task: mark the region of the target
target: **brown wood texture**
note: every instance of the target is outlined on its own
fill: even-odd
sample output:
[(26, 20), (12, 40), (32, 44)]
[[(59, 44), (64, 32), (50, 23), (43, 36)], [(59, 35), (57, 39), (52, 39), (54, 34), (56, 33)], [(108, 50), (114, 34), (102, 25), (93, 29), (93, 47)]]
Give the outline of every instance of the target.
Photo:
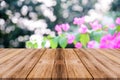
[(2, 49), (4, 48), (0, 49), (0, 80), (120, 80), (120, 49)]

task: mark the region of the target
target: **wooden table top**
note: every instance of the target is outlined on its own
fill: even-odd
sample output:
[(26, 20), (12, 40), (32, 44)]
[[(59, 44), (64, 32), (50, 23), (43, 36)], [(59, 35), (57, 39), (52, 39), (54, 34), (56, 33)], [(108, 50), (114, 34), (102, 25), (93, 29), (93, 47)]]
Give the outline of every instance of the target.
[(120, 80), (120, 49), (0, 49), (0, 80), (3, 79), (8, 80), (12, 79), (13, 80), (21, 79), (40, 80), (79, 80), (83, 79), (87, 80), (89, 79), (94, 80), (92, 79), (98, 80), (98, 79), (102, 80), (107, 79), (114, 80), (112, 79), (119, 80)]

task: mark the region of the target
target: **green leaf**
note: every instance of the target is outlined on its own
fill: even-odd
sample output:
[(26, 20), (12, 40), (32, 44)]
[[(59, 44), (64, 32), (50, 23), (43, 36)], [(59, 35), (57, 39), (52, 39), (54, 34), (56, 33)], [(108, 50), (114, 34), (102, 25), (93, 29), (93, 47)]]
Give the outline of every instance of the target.
[(60, 37), (59, 42), (59, 44), (61, 48), (65, 48), (67, 45), (67, 38), (64, 37)]
[(92, 34), (94, 40), (97, 40), (95, 41), (100, 42), (101, 37), (103, 36), (103, 31), (94, 31)]
[(38, 44), (36, 43), (33, 44), (32, 42), (28, 41), (26, 43), (26, 47), (29, 48), (38, 48)]
[(44, 37), (42, 43), (41, 42), (42, 48), (44, 48), (46, 43), (47, 37)]
[(120, 26), (117, 26), (116, 29), (116, 31), (120, 32)]
[(42, 48), (44, 48), (46, 43), (46, 40), (43, 40), (41, 46), (42, 44)]
[(26, 43), (26, 47), (28, 48), (32, 48), (33, 46), (32, 42), (28, 41)]
[(63, 34), (60, 34), (60, 37), (65, 37), (67, 35)]
[(59, 37), (56, 37), (50, 40), (50, 42), (51, 48), (55, 49), (56, 47), (57, 49)]
[(38, 44), (36, 43), (34, 43), (33, 46), (33, 48), (38, 48)]
[(90, 40), (89, 34), (81, 34), (80, 37), (80, 41), (85, 48), (87, 44)]
[(52, 38), (49, 34), (46, 38), (49, 39), (53, 38), (53, 36)]
[(108, 32), (112, 35), (115, 33), (116, 29), (109, 29)]
[(78, 42), (80, 39), (80, 34), (79, 32), (76, 36), (75, 40)]

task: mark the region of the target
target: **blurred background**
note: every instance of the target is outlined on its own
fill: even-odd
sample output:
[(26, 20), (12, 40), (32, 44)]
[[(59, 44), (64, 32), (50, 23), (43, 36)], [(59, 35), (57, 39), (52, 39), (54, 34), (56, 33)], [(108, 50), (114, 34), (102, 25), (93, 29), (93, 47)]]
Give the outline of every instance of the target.
[[(54, 27), (57, 24), (69, 22), (72, 26), (72, 22), (74, 18), (74, 17), (78, 17), (85, 16), (87, 22), (93, 21), (97, 19), (98, 20), (103, 24), (109, 24), (114, 23), (114, 19), (119, 16), (120, 16), (120, 0), (0, 0), (0, 47), (9, 48), (24, 48), (25, 46), (25, 42), (31, 39), (40, 38), (47, 35), (55, 36), (56, 34)], [(76, 27), (73, 27), (73, 31), (70, 31), (74, 33), (74, 28)]]

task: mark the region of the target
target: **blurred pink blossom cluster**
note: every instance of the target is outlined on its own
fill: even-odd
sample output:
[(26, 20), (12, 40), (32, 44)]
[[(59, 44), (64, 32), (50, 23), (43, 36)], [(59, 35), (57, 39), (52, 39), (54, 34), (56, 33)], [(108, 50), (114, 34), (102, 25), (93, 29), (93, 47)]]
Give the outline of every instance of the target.
[(116, 21), (116, 23), (120, 25), (120, 18), (117, 18)]
[(97, 22), (99, 21), (94, 21), (96, 22), (91, 22), (90, 24), (93, 30), (98, 30), (102, 28), (102, 25)]
[[(100, 43), (100, 48), (120, 48), (120, 32), (119, 31), (113, 34), (114, 35), (108, 34), (106, 35), (101, 38)], [(115, 22), (116, 22), (116, 24), (120, 25), (120, 18), (117, 18)], [(114, 28), (115, 26), (113, 23), (110, 27), (110, 28)], [(117, 26), (119, 30), (119, 28), (120, 26)], [(116, 28), (116, 30), (117, 30), (117, 29)]]
[(57, 25), (56, 24), (55, 29), (58, 33), (59, 34), (61, 34), (63, 29), (63, 31), (68, 31), (70, 27), (71, 26), (67, 23), (63, 24)]
[[(86, 25), (85, 18), (86, 17), (76, 18), (78, 17), (74, 18), (73, 23), (74, 24), (78, 26), (79, 27), (78, 31), (80, 35), (88, 34), (89, 39), (90, 38), (87, 42), (86, 47), (87, 48), (120, 48), (120, 33), (118, 30), (117, 32), (117, 28), (118, 27), (119, 30), (120, 25), (119, 27), (120, 23), (120, 18), (117, 18), (115, 22), (115, 24), (112, 24), (108, 25), (107, 30), (109, 30), (115, 29), (115, 32), (112, 34), (108, 33), (110, 32), (108, 31), (107, 34), (102, 35), (100, 39), (100, 41), (96, 41), (96, 39), (92, 39), (91, 40), (90, 36), (92, 33), (92, 32), (96, 32), (96, 33), (100, 31), (104, 31), (104, 29), (102, 28), (104, 28), (102, 24), (100, 24), (97, 20), (93, 22), (88, 23), (88, 25)], [(85, 39), (87, 38), (85, 36), (84, 39), (81, 41), (74, 41), (76, 40), (76, 36), (72, 34), (68, 34), (70, 35), (66, 35), (67, 39), (67, 44), (74, 44), (74, 47), (77, 48), (82, 48), (84, 44), (84, 41), (86, 41)], [(55, 26), (55, 30), (56, 30), (58, 34), (62, 34), (63, 31), (67, 32), (68, 30), (69, 32), (70, 27), (71, 26), (67, 23), (63, 24), (60, 24)], [(118, 26), (116, 28), (116, 24)], [(82, 38), (81, 36), (80, 38)], [(91, 34), (90, 32), (91, 31)]]
[[(107, 34), (105, 34), (101, 36), (99, 41), (98, 41), (95, 39), (91, 39), (91, 34), (96, 32), (96, 33), (100, 31), (106, 32), (104, 30), (104, 26), (97, 21), (97, 20), (93, 22), (88, 23), (88, 25), (86, 25), (85, 18), (86, 17), (76, 18), (78, 17), (74, 18), (73, 23), (74, 24), (78, 26), (79, 27), (78, 31), (80, 35), (89, 35), (84, 37), (83, 36), (83, 40), (81, 36), (79, 41), (76, 41), (76, 36), (72, 34), (66, 35), (67, 40), (67, 44), (74, 44), (74, 47), (77, 48), (83, 48), (81, 47), (90, 48), (120, 48), (120, 27), (119, 29), (120, 25), (120, 18), (117, 18), (115, 22), (115, 24), (106, 25), (108, 26), (107, 29)], [(55, 29), (60, 36), (64, 30), (64, 32), (65, 32), (69, 31), (70, 27), (71, 26), (67, 23), (63, 24), (60, 24), (55, 26)], [(114, 33), (112, 34), (110, 34), (108, 30), (111, 30), (114, 29)], [(88, 39), (87, 43), (85, 45), (85, 41)], [(99, 36), (97, 35), (93, 37)]]
[[(66, 23), (62, 24), (58, 24), (55, 26), (55, 30), (57, 33), (57, 35), (53, 37), (54, 36), (47, 35), (49, 36), (44, 36), (42, 40), (42, 42), (40, 42), (40, 46), (41, 44), (43, 49), (44, 48), (46, 48), (45, 46), (47, 45), (45, 44), (49, 44), (49, 46), (47, 46), (47, 48), (56, 48), (61, 47), (61, 48), (65, 48), (71, 45), (75, 48), (120, 48), (120, 17), (119, 17), (114, 21), (114, 25), (113, 23), (108, 25), (103, 25), (98, 21), (96, 20), (92, 22), (88, 23), (86, 21), (85, 17), (77, 18), (76, 16), (73, 21), (72, 27), (76, 28), (75, 32), (78, 32), (75, 34), (72, 32), (71, 34), (70, 32), (72, 29), (70, 24)], [(31, 48), (32, 47), (37, 48), (38, 46), (38, 44), (29, 42), (27, 42), (27, 47)], [(74, 23), (75, 26), (73, 26)]]
[(118, 33), (117, 33), (113, 35), (108, 34), (102, 37), (100, 43), (100, 48), (120, 48), (120, 32)]

